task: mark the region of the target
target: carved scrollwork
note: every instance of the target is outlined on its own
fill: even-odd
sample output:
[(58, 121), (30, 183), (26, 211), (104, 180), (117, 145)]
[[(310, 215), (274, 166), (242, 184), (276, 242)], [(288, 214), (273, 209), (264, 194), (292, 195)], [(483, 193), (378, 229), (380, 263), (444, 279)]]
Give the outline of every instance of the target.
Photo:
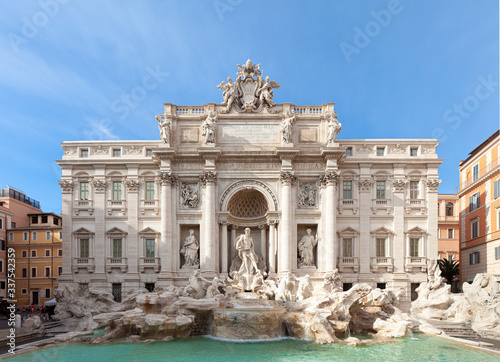
[(62, 181), (58, 181), (59, 186), (62, 188), (62, 192), (65, 193), (71, 193), (73, 190), (73, 186), (74, 186), (72, 181), (64, 180), (60, 180)]
[(395, 180), (392, 182), (393, 192), (404, 192), (406, 185), (407, 182), (404, 180)]
[(96, 193), (102, 193), (106, 191), (107, 182), (103, 180), (94, 180), (92, 184)]
[(358, 183), (360, 192), (361, 191), (371, 191), (371, 188), (373, 184), (373, 180), (371, 179), (360, 179)]
[(442, 180), (434, 179), (429, 179), (431, 180), (427, 180), (427, 188), (428, 192), (437, 192), (438, 190), (439, 185), (441, 184)]
[(126, 180), (125, 185), (126, 183), (127, 189), (130, 192), (138, 192), (139, 190), (139, 182), (140, 181), (136, 180), (128, 179), (130, 180)]

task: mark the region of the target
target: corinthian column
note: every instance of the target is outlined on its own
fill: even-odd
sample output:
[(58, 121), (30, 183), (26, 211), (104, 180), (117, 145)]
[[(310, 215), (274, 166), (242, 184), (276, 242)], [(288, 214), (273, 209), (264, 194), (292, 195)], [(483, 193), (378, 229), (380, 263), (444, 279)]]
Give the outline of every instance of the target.
[(161, 188), (161, 227), (160, 231), (161, 233), (159, 253), (161, 260), (161, 269), (162, 273), (172, 273), (173, 269), (172, 260), (173, 249), (172, 230), (172, 211), (171, 207), (172, 189), (172, 185), (176, 180), (172, 174), (167, 172), (161, 172), (159, 173)]
[(295, 178), (292, 172), (284, 171), (280, 175), (280, 180), (282, 184), (282, 195), (281, 200), (282, 204), (281, 227), (281, 236), (278, 247), (278, 273), (291, 272), (291, 261), (292, 227), (291, 221), (292, 221), (291, 215), (292, 211), (291, 198), (291, 190), (292, 182)]
[(219, 223), (222, 227), (222, 242), (220, 260), (221, 258), (221, 272), (224, 273), (228, 273), (228, 224), (227, 220), (220, 220)]
[(276, 228), (277, 220), (269, 220), (269, 263), (268, 265), (270, 274), (271, 273), (275, 273), (276, 271), (276, 232)]
[(204, 211), (202, 216), (204, 228), (204, 240), (201, 240), (200, 247), (200, 266), (202, 271), (207, 272), (217, 272), (216, 263), (216, 254), (217, 250), (216, 239), (216, 229), (215, 206), (215, 195), (216, 173), (212, 171), (207, 171), (203, 176), (202, 181), (205, 186), (205, 190)]
[(336, 265), (335, 244), (335, 233), (336, 215), (335, 211), (337, 207), (336, 189), (338, 181), (338, 173), (329, 171), (324, 175), (322, 182), (326, 185), (325, 210), (325, 268), (325, 272), (330, 272), (334, 270)]

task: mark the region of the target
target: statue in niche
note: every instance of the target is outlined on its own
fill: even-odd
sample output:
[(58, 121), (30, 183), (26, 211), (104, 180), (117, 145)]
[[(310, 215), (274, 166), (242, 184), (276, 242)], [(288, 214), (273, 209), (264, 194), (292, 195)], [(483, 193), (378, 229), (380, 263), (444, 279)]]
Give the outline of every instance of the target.
[(305, 235), (298, 244), (299, 255), (300, 257), (299, 263), (299, 267), (315, 266), (314, 255), (314, 249), (318, 242), (318, 236), (312, 236), (312, 229), (308, 228)]
[(213, 111), (210, 111), (207, 117), (203, 123), (203, 130), (202, 135), (205, 136), (205, 144), (215, 144), (215, 134), (217, 126), (216, 125), (217, 117), (217, 113)]
[(299, 201), (299, 206), (304, 207), (312, 207), (316, 206), (316, 184), (314, 183), (304, 183), (306, 184), (301, 184), (300, 190)]
[(181, 204), (182, 206), (186, 206), (191, 208), (195, 208), (198, 207), (199, 199), (199, 195), (198, 190), (195, 189), (191, 186), (187, 184), (184, 184), (181, 191)]
[(190, 267), (199, 267), (198, 256), (199, 244), (194, 234), (194, 230), (190, 228), (189, 232), (189, 236), (185, 240), (182, 248), (180, 253), (184, 255), (184, 264), (181, 268)]
[(295, 120), (295, 115), (292, 115), (290, 112), (287, 117), (281, 122), (280, 129), (283, 144), (287, 144), (292, 143), (292, 135), (293, 123)]
[(157, 122), (158, 120), (158, 125), (160, 132), (160, 136), (164, 144), (170, 145), (171, 131), (171, 123), (170, 119), (166, 118), (163, 120), (161, 116), (157, 115), (155, 115)]
[(256, 291), (262, 287), (264, 277), (268, 275), (265, 272), (265, 264), (261, 257), (260, 257), (255, 253), (253, 239), (251, 236), (251, 230), (247, 227), (244, 233), (235, 239), (235, 247), (238, 252), (238, 256), (232, 262), (230, 270), (230, 275), (233, 280), (232, 284), (241, 290), (246, 291)]
[(328, 121), (328, 133), (327, 137), (326, 144), (329, 145), (335, 142), (339, 132), (342, 130), (342, 125), (337, 119), (338, 114), (334, 114), (332, 115), (331, 115)]

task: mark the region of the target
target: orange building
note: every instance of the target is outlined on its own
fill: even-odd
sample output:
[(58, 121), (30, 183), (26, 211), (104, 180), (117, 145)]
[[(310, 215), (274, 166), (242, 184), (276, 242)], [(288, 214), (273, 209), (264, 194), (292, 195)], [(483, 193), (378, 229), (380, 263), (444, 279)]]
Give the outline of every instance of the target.
[(472, 151), (466, 160), (460, 162), (460, 185), (457, 193), (460, 203), (460, 226), (461, 282), (471, 282), (477, 273), (484, 273), (497, 277), (496, 285), (489, 286), (496, 292), (500, 292), (500, 165), (499, 161), (500, 145), (500, 131), (496, 131), (493, 135)]
[(451, 194), (438, 194), (438, 227), (439, 231), (438, 246), (438, 251), (439, 259), (448, 259), (459, 260), (460, 258), (459, 245), (459, 234), (460, 229), (459, 218), (459, 204), (458, 196)]
[(27, 214), (41, 212), (39, 202), (28, 197), (21, 191), (9, 186), (4, 189), (0, 189), (0, 298), (7, 297), (6, 292), (6, 279), (8, 266), (6, 258), (7, 254), (7, 230), (11, 228), (20, 227), (29, 225), (29, 218)]
[(53, 292), (57, 285), (57, 277), (62, 273), (62, 218), (56, 214), (50, 213), (37, 213), (28, 215), (30, 220), (29, 226), (13, 228), (8, 230), (8, 248), (15, 248), (16, 262), (16, 268), (15, 272), (16, 280), (16, 299), (18, 305), (28, 305), (37, 304), (42, 305), (47, 301), (54, 298)]

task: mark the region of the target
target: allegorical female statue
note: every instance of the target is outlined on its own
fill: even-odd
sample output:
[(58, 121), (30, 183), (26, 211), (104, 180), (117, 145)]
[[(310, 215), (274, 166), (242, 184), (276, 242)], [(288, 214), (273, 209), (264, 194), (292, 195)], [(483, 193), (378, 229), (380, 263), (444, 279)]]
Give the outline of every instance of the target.
[(318, 240), (317, 235), (315, 236), (312, 235), (312, 230), (307, 228), (306, 234), (301, 240), (298, 244), (299, 253), (300, 259), (299, 263), (299, 267), (310, 266), (315, 266), (314, 259), (314, 248), (317, 244)]
[(182, 250), (181, 248), (180, 254), (184, 254), (184, 258), (185, 258), (183, 267), (199, 267), (198, 256), (199, 244), (194, 234), (194, 230), (190, 228), (189, 232), (189, 236), (185, 239)]
[(328, 123), (328, 133), (326, 143), (328, 145), (334, 143), (338, 135), (338, 134), (342, 129), (342, 125), (337, 119), (337, 114), (334, 114), (329, 118)]
[(295, 119), (295, 115), (290, 114), (281, 122), (280, 126), (280, 130), (283, 144), (288, 144), (292, 142), (292, 135), (293, 123)]
[(205, 144), (215, 144), (215, 134), (217, 126), (216, 127), (217, 115), (214, 111), (210, 111), (207, 118), (206, 119), (203, 123), (203, 131), (202, 135), (205, 136)]
[(156, 116), (156, 120), (157, 120), (159, 124), (158, 125), (160, 132), (160, 136), (164, 144), (170, 145), (171, 131), (171, 123), (170, 119), (166, 118), (163, 121), (161, 116), (157, 115)]

